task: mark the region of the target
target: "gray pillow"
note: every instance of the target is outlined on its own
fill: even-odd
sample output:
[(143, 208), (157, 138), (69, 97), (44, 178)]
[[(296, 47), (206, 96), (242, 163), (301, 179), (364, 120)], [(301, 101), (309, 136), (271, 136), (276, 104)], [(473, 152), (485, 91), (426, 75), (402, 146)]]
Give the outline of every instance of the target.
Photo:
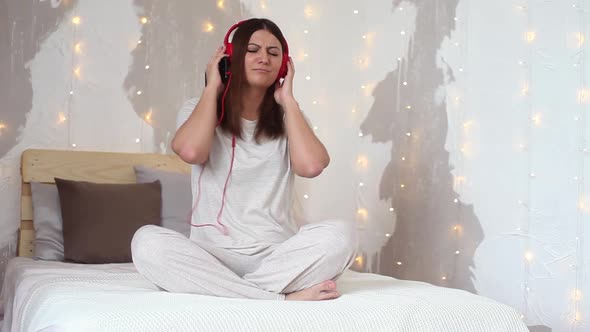
[(58, 191), (56, 185), (33, 182), (31, 182), (34, 228), (35, 232), (34, 249), (34, 258), (55, 261), (64, 261), (64, 255), (62, 218)]
[(162, 190), (162, 227), (176, 231), (188, 237), (190, 236), (190, 225), (188, 221), (188, 217), (192, 207), (191, 176), (189, 173), (184, 173), (160, 170), (139, 165), (134, 166), (137, 183), (149, 183), (158, 180), (160, 181)]

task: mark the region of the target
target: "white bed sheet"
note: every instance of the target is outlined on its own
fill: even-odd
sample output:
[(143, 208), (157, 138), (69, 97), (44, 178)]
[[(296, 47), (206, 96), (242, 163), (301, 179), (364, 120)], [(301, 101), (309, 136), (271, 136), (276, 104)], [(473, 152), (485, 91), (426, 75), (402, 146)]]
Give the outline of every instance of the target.
[(517, 312), (510, 307), (484, 297), (458, 290), (434, 286), (426, 283), (400, 280), (375, 274), (346, 271), (337, 283), (342, 296), (337, 300), (316, 302), (302, 302), (234, 299), (188, 294), (175, 294), (164, 292), (137, 273), (132, 264), (85, 265), (40, 261), (18, 257), (10, 260), (4, 283), (0, 312), (4, 312), (3, 332), (38, 331), (208, 331), (405, 331), (475, 331), (479, 332), (528, 331)]

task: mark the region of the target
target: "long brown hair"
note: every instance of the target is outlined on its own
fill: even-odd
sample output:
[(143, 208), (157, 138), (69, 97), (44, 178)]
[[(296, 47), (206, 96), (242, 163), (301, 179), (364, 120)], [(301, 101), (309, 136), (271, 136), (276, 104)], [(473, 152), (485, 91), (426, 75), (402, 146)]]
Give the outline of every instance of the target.
[[(225, 104), (225, 113), (221, 123), (221, 128), (225, 131), (234, 134), (237, 138), (242, 138), (241, 117), (240, 110), (243, 109), (242, 100), (242, 95), (244, 88), (247, 84), (244, 67), (244, 60), (250, 38), (253, 33), (259, 30), (267, 30), (277, 38), (280, 42), (283, 50), (287, 49), (285, 39), (281, 31), (276, 24), (267, 19), (257, 18), (253, 18), (242, 22), (235, 31), (231, 42), (233, 46), (233, 51), (230, 61), (230, 66), (232, 74), (231, 82), (226, 95)], [(283, 119), (284, 112), (278, 103), (274, 100), (275, 85), (274, 84), (268, 88), (261, 104), (260, 114), (255, 133), (255, 139), (257, 143), (262, 136), (272, 139), (279, 138), (285, 134)], [(219, 98), (217, 111), (218, 119), (221, 115), (221, 102), (223, 97), (223, 93)]]

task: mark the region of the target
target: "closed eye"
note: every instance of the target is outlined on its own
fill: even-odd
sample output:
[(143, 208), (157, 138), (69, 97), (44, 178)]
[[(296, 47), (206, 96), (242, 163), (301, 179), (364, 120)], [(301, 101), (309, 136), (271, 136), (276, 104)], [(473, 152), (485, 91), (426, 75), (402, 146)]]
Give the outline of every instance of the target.
[[(275, 46), (271, 46), (267, 48), (267, 52), (272, 56), (279, 56), (279, 48)], [(247, 51), (250, 53), (254, 53), (258, 52), (261, 48), (261, 47), (255, 44), (249, 44)]]

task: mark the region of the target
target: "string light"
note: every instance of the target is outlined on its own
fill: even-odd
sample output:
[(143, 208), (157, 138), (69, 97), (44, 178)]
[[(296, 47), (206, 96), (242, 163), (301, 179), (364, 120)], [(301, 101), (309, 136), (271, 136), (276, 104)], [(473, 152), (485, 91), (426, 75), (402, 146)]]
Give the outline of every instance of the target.
[(66, 116), (63, 112), (59, 112), (58, 115), (58, 124), (62, 124), (66, 121), (67, 117)]
[(144, 117), (144, 118), (147, 123), (151, 123), (151, 120), (153, 111), (151, 110), (148, 112), (147, 112), (145, 116)]
[(361, 208), (357, 209), (357, 214), (363, 218), (366, 218), (368, 215), (368, 210), (365, 208)]
[[(576, 226), (575, 249), (575, 255), (576, 263), (574, 269), (575, 281), (573, 295), (573, 314), (572, 331), (574, 331), (576, 326), (582, 318), (579, 310), (582, 297), (582, 293), (580, 289), (580, 281), (583, 271), (580, 267), (584, 265), (583, 252), (584, 245), (582, 236), (584, 235), (584, 215), (586, 211), (584, 202), (585, 200), (585, 182), (582, 177), (585, 173), (585, 159), (584, 150), (586, 146), (586, 119), (588, 92), (586, 89), (585, 68), (585, 38), (581, 31), (585, 28), (585, 14), (584, 2), (580, 2), (582, 7), (578, 8), (574, 5), (578, 13), (579, 32), (576, 34), (579, 60), (579, 77), (578, 100), (579, 105), (578, 114), (573, 120), (577, 122), (578, 132), (578, 150), (581, 150), (578, 159), (578, 171), (580, 175), (574, 178), (578, 185), (578, 204)], [(574, 63), (575, 67), (577, 68), (578, 63)]]
[(203, 23), (202, 28), (204, 32), (211, 33), (214, 29), (214, 27), (212, 23), (207, 21)]
[(310, 17), (314, 16), (314, 10), (312, 6), (310, 5), (306, 5), (304, 11), (306, 17), (310, 18)]
[[(531, 81), (532, 71), (532, 52), (531, 45), (537, 36), (535, 31), (531, 27), (531, 11), (530, 6), (523, 6), (523, 9), (526, 13), (527, 27), (529, 30), (525, 32), (526, 60), (527, 66), (523, 66), (525, 73), (525, 82), (521, 90), (521, 94), (525, 99), (527, 117), (534, 121), (527, 121), (526, 125), (527, 149), (523, 150), (528, 152), (525, 158), (526, 171), (529, 175), (529, 180), (527, 180), (525, 188), (526, 192), (524, 196), (529, 205), (532, 203), (531, 192), (531, 180), (536, 176), (532, 170), (532, 140), (533, 136), (532, 129), (532, 124), (535, 123), (532, 108), (532, 99), (529, 85)], [(533, 254), (530, 250), (531, 245), (530, 240), (531, 216), (530, 209), (527, 205), (523, 204), (524, 208), (525, 218), (520, 232), (524, 235), (524, 245), (526, 249), (524, 256), (526, 262), (524, 266), (523, 297), (523, 306), (522, 308), (523, 318), (526, 322), (529, 309), (529, 293), (531, 278), (530, 273), (530, 269), (533, 262)]]
[(148, 21), (147, 17), (141, 17), (140, 22), (143, 24), (147, 24), (148, 22)]
[(217, 0), (217, 6), (219, 9), (223, 9), (225, 5), (223, 0), (219, 0), (218, 2)]
[(71, 130), (72, 132), (72, 100), (74, 95), (75, 85), (81, 77), (81, 67), (75, 64), (80, 62), (75, 56), (82, 56), (82, 42), (79, 41), (77, 37), (78, 29), (81, 23), (81, 18), (74, 11), (74, 15), (72, 19), (72, 41), (70, 45), (74, 45), (71, 49), (71, 65), (72, 67), (70, 77), (70, 85), (69, 94), (67, 97), (65, 113), (60, 111), (58, 114), (58, 124), (63, 124), (67, 121), (67, 144), (73, 148), (77, 147), (76, 143), (72, 143)]
[(3, 129), (4, 131), (7, 127), (6, 124), (5, 124), (2, 122), (0, 122), (0, 136), (2, 135)]

